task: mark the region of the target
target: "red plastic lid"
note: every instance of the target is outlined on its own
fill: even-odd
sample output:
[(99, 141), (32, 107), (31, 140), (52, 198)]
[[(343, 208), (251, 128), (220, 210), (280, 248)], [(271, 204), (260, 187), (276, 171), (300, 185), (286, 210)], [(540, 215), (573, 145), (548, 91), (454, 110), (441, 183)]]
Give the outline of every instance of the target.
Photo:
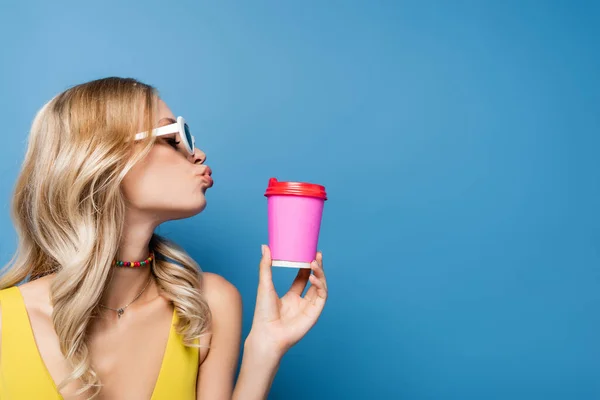
[(326, 192), (324, 186), (305, 182), (280, 182), (275, 178), (271, 178), (269, 181), (268, 187), (265, 193), (266, 197), (274, 195), (288, 195), (307, 196), (319, 198), (327, 200)]

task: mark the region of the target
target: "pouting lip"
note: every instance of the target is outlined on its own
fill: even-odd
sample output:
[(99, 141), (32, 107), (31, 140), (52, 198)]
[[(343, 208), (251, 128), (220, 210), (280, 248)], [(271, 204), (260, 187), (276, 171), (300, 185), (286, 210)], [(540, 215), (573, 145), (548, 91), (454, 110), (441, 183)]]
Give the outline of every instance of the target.
[(203, 174), (201, 175), (197, 175), (203, 180), (208, 183), (208, 187), (212, 187), (214, 183), (214, 182), (210, 174)]
[(206, 176), (204, 175), (210, 176), (212, 175), (212, 171), (210, 167), (206, 166), (202, 171), (196, 174), (198, 176)]
[(211, 168), (207, 166), (203, 166), (203, 168), (195, 175), (198, 177), (203, 178), (201, 179), (207, 183), (209, 188), (213, 186), (214, 182), (212, 178), (212, 172)]

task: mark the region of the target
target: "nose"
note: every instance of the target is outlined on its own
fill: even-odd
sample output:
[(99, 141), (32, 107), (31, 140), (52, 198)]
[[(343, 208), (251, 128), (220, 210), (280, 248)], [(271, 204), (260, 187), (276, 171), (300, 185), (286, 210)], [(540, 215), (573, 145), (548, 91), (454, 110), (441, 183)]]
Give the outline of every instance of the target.
[(207, 158), (205, 153), (201, 150), (197, 148), (196, 148), (194, 152), (194, 154), (189, 156), (190, 160), (195, 164), (203, 164), (205, 163)]

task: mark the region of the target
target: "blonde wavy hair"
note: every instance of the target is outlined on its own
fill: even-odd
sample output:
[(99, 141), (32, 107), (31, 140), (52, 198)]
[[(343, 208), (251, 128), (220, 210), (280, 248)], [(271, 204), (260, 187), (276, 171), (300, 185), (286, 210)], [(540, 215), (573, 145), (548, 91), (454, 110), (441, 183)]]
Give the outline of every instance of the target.
[[(140, 121), (144, 121), (144, 131), (152, 129), (158, 95), (154, 88), (133, 79), (112, 77), (93, 81), (72, 87), (52, 99), (37, 114), (32, 125), (25, 157), (15, 187), (10, 212), (18, 235), (18, 250), (0, 273), (0, 290), (28, 280), (34, 280), (52, 273), (56, 274), (51, 285), (52, 320), (60, 342), (61, 351), (72, 367), (71, 375), (58, 385), (60, 390), (72, 381), (79, 380), (83, 386), (77, 393), (91, 392), (90, 398), (96, 397), (102, 387), (92, 366), (86, 338), (91, 318), (95, 315), (120, 243), (126, 207), (126, 201), (121, 190), (121, 183), (128, 171), (150, 151), (156, 139), (150, 136), (142, 141), (143, 146), (134, 146), (133, 135), (140, 129)], [(154, 233), (149, 246), (156, 256), (152, 272), (162, 292), (173, 304), (179, 320), (176, 329), (187, 346), (200, 347), (197, 339), (209, 330), (210, 311), (201, 290), (202, 274), (198, 265), (181, 247)]]

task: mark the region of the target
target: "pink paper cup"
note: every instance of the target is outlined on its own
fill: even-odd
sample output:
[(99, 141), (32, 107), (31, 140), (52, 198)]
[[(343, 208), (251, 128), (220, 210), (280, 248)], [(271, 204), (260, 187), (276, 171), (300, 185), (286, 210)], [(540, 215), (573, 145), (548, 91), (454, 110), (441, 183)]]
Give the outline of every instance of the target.
[(310, 268), (311, 261), (315, 259), (322, 217), (324, 203), (327, 199), (325, 186), (302, 182), (281, 182), (271, 177), (265, 195), (268, 200), (268, 227), (269, 245), (271, 250), (272, 266), (298, 268)]

